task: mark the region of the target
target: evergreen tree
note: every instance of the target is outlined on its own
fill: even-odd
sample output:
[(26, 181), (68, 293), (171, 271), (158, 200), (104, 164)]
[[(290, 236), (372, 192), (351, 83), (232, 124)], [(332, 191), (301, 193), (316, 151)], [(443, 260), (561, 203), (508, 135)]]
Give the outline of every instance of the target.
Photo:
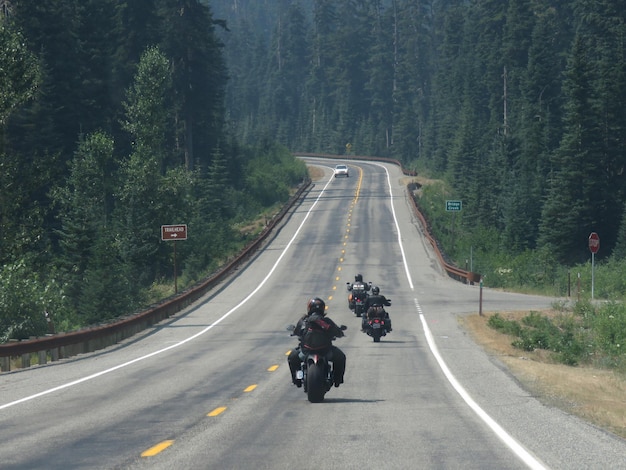
[(268, 117), (265, 123), (267, 135), (271, 135), (279, 141), (288, 146), (297, 141), (304, 131), (299, 125), (305, 117), (304, 112), (304, 81), (300, 78), (308, 69), (310, 52), (307, 37), (303, 32), (309, 29), (299, 2), (292, 3), (284, 14), (279, 15), (276, 28), (272, 38), (268, 63), (266, 86), (264, 94), (265, 98), (261, 103), (260, 114)]
[[(40, 73), (40, 68), (36, 57), (25, 47), (24, 40), (21, 34), (10, 26), (8, 20), (0, 18), (0, 90), (0, 125), (3, 130), (7, 119), (14, 109), (23, 104), (34, 97), (41, 80)], [(0, 152), (4, 152), (3, 135), (0, 135)]]
[(128, 98), (125, 104), (126, 116), (124, 127), (133, 138), (133, 151), (129, 158), (122, 164), (120, 180), (119, 203), (116, 209), (121, 239), (123, 239), (124, 259), (132, 268), (130, 281), (134, 283), (135, 291), (151, 283), (165, 262), (166, 253), (159, 253), (159, 226), (170, 223), (163, 219), (163, 202), (159, 197), (159, 192), (164, 181), (166, 154), (164, 144), (168, 125), (167, 98), (171, 92), (171, 76), (168, 61), (160, 50), (155, 47), (147, 50), (142, 57), (135, 79), (135, 83), (128, 91)]
[[(61, 269), (65, 281), (68, 298), (74, 302), (73, 309), (78, 310), (78, 302), (82, 295), (86, 273), (89, 266), (94, 266), (94, 248), (101, 238), (113, 238), (113, 230), (111, 223), (113, 209), (112, 202), (116, 185), (114, 173), (115, 167), (113, 156), (113, 140), (104, 133), (97, 132), (82, 139), (70, 165), (70, 175), (65, 185), (54, 189), (53, 194), (57, 205), (61, 228), (58, 232), (61, 251), (57, 262)], [(82, 313), (90, 318), (103, 305), (98, 305)], [(115, 289), (108, 292), (101, 300), (106, 304), (111, 295), (115, 295)], [(110, 259), (116, 259), (115, 251), (109, 250)]]
[(564, 86), (564, 92), (567, 96), (565, 122), (566, 131), (560, 146), (553, 160), (553, 168), (548, 195), (543, 210), (540, 232), (540, 243), (550, 248), (559, 260), (565, 263), (572, 263), (584, 261), (585, 242), (589, 233), (595, 229), (598, 198), (602, 197), (598, 192), (604, 184), (601, 174), (603, 170), (597, 166), (599, 155), (599, 134), (598, 121), (592, 112), (594, 98), (592, 68), (589, 45), (580, 34), (575, 40)]
[(0, 261), (8, 262), (23, 250), (17, 247), (32, 237), (23, 232), (24, 228), (35, 229), (40, 222), (40, 216), (36, 216), (37, 208), (30, 206), (31, 193), (35, 180), (31, 170), (24, 167), (20, 157), (5, 147), (5, 132), (7, 120), (14, 110), (35, 96), (40, 82), (40, 68), (36, 57), (25, 47), (23, 36), (10, 25), (7, 18), (0, 18), (0, 91), (0, 152), (0, 254)]
[[(393, 110), (393, 129), (392, 133), (393, 155), (406, 162), (424, 157), (424, 136), (430, 113), (430, 103), (433, 83), (431, 58), (433, 45), (433, 39), (430, 26), (434, 20), (431, 1), (393, 1), (393, 42), (387, 44), (388, 55), (387, 60), (393, 59), (393, 71), (392, 83), (387, 85), (387, 89), (393, 93), (392, 100), (385, 100), (384, 107)], [(392, 70), (391, 63), (387, 69)]]
[(466, 16), (466, 8), (458, 5), (445, 9), (435, 10), (433, 20), (436, 26), (433, 32), (435, 44), (433, 48), (434, 57), (431, 72), (433, 76), (430, 93), (432, 104), (425, 129), (425, 150), (428, 162), (427, 166), (436, 172), (442, 173), (448, 169), (449, 161), (452, 151), (455, 134), (459, 126), (465, 78), (469, 64), (464, 52), (468, 47), (464, 44)]
[(226, 72), (225, 65), (221, 52), (221, 44), (217, 38), (210, 8), (198, 0), (158, 0), (159, 12), (162, 22), (161, 32), (162, 36), (161, 47), (165, 54), (172, 62), (174, 107), (175, 113), (176, 133), (174, 141), (177, 158), (169, 163), (170, 168), (183, 163), (188, 170), (193, 170), (197, 162), (204, 171), (209, 165), (211, 152), (223, 141), (224, 92), (226, 81)]
[(520, 101), (513, 106), (519, 107), (521, 111), (515, 111), (515, 126), (510, 130), (518, 140), (519, 157), (513, 164), (509, 173), (511, 190), (505, 197), (503, 208), (504, 226), (503, 241), (504, 245), (519, 250), (536, 247), (538, 237), (542, 206), (547, 191), (544, 182), (548, 180), (550, 168), (550, 156), (558, 144), (561, 133), (560, 115), (561, 103), (561, 92), (559, 76), (562, 68), (562, 60), (556, 46), (565, 40), (566, 32), (554, 8), (548, 6), (543, 10), (535, 10), (536, 21), (531, 37), (528, 55), (528, 63), (520, 84)]
[(171, 73), (167, 59), (158, 47), (150, 47), (143, 55), (135, 79), (135, 83), (127, 92), (127, 100), (124, 104), (127, 115), (122, 127), (133, 137), (133, 148), (135, 153), (142, 155), (148, 160), (153, 160), (157, 167), (160, 175), (164, 174), (167, 167), (166, 136), (173, 123), (171, 116), (171, 106), (168, 98), (171, 94), (172, 86)]

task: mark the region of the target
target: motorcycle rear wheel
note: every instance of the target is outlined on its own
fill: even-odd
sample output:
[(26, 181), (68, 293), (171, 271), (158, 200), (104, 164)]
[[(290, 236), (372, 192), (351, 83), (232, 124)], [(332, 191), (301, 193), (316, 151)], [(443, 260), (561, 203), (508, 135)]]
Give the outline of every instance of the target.
[(322, 365), (318, 364), (309, 364), (307, 376), (307, 398), (312, 403), (319, 403), (323, 401), (326, 392), (325, 379), (325, 374)]
[(373, 341), (376, 342), (380, 342), (381, 336), (382, 336), (381, 333), (380, 329), (372, 329), (372, 333)]

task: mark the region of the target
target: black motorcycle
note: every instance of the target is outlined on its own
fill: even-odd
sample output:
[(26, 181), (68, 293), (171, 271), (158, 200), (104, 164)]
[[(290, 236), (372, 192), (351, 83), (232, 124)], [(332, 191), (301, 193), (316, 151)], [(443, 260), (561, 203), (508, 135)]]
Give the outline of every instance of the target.
[(361, 317), (365, 313), (364, 311), (365, 307), (364, 306), (367, 295), (365, 292), (353, 292), (354, 306), (354, 312), (357, 317)]
[[(334, 383), (333, 368), (332, 361), (327, 360), (327, 355), (313, 352), (307, 353), (300, 351), (301, 364), (300, 369), (296, 371), (296, 378), (302, 381), (304, 391), (307, 395), (308, 400), (312, 403), (319, 403), (323, 401), (326, 393), (331, 389)], [(345, 331), (347, 328), (344, 324), (339, 327)]]
[(364, 331), (367, 335), (372, 337), (374, 342), (380, 342), (381, 337), (386, 336), (387, 333), (384, 319), (376, 317), (367, 321), (365, 325)]
[(389, 326), (386, 321), (387, 316), (383, 306), (378, 305), (370, 307), (367, 313), (367, 318), (363, 324), (363, 330), (367, 335), (372, 337), (374, 342), (380, 342), (381, 337), (386, 336), (387, 332)]
[[(349, 309), (353, 311), (357, 317), (361, 317), (365, 313), (364, 308), (365, 301), (367, 297), (367, 286), (364, 284), (362, 284), (362, 288), (354, 288), (352, 283), (346, 282), (349, 293), (348, 298), (348, 305)], [(371, 285), (371, 281), (369, 284)]]

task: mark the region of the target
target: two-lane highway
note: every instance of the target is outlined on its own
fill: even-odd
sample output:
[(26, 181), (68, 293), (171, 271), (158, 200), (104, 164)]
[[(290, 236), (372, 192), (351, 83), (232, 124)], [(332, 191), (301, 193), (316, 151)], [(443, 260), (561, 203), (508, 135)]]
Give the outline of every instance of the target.
[[(423, 469), (626, 468), (625, 442), (560, 411), (546, 407), (520, 387), (498, 362), (478, 348), (458, 326), (457, 316), (478, 310), (478, 288), (455, 282), (443, 274), (410, 209), (399, 168), (370, 162), (348, 161), (350, 178), (333, 178), (332, 167), (338, 162), (308, 159), (308, 163), (323, 169), (325, 173), (263, 250), (236, 275), (186, 311), (113, 348), (54, 364), (0, 375), (0, 469), (108, 468), (305, 469)], [(326, 299), (330, 318), (348, 326), (347, 336), (335, 342), (348, 356), (345, 384), (330, 391), (322, 404), (309, 404), (305, 393), (291, 384), (285, 355), (297, 344), (284, 328), (304, 313), (307, 300), (314, 295)], [(347, 307), (346, 284), (358, 273), (381, 288), (381, 292), (392, 299), (391, 313), (394, 331), (377, 344), (360, 331), (360, 322)], [(550, 305), (551, 299), (484, 290), (485, 310), (542, 308)]]

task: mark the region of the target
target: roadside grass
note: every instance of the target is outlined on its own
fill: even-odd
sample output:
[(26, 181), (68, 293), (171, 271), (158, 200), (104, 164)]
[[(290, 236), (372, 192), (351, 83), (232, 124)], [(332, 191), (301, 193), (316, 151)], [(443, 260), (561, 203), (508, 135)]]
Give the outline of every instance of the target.
[[(570, 310), (565, 310), (561, 307), (539, 312), (490, 312), (481, 316), (477, 314), (458, 318), (460, 323), (471, 335), (475, 342), (500, 360), (520, 383), (546, 405), (554, 406), (588, 421), (621, 437), (626, 439), (626, 377), (623, 365), (623, 357), (611, 353), (616, 345), (611, 338), (599, 337), (597, 332), (587, 331), (585, 325), (597, 322), (612, 322), (615, 318), (614, 306), (593, 308), (575, 306)], [(618, 321), (607, 330), (613, 331)], [(579, 344), (584, 339), (588, 340), (589, 344)]]

